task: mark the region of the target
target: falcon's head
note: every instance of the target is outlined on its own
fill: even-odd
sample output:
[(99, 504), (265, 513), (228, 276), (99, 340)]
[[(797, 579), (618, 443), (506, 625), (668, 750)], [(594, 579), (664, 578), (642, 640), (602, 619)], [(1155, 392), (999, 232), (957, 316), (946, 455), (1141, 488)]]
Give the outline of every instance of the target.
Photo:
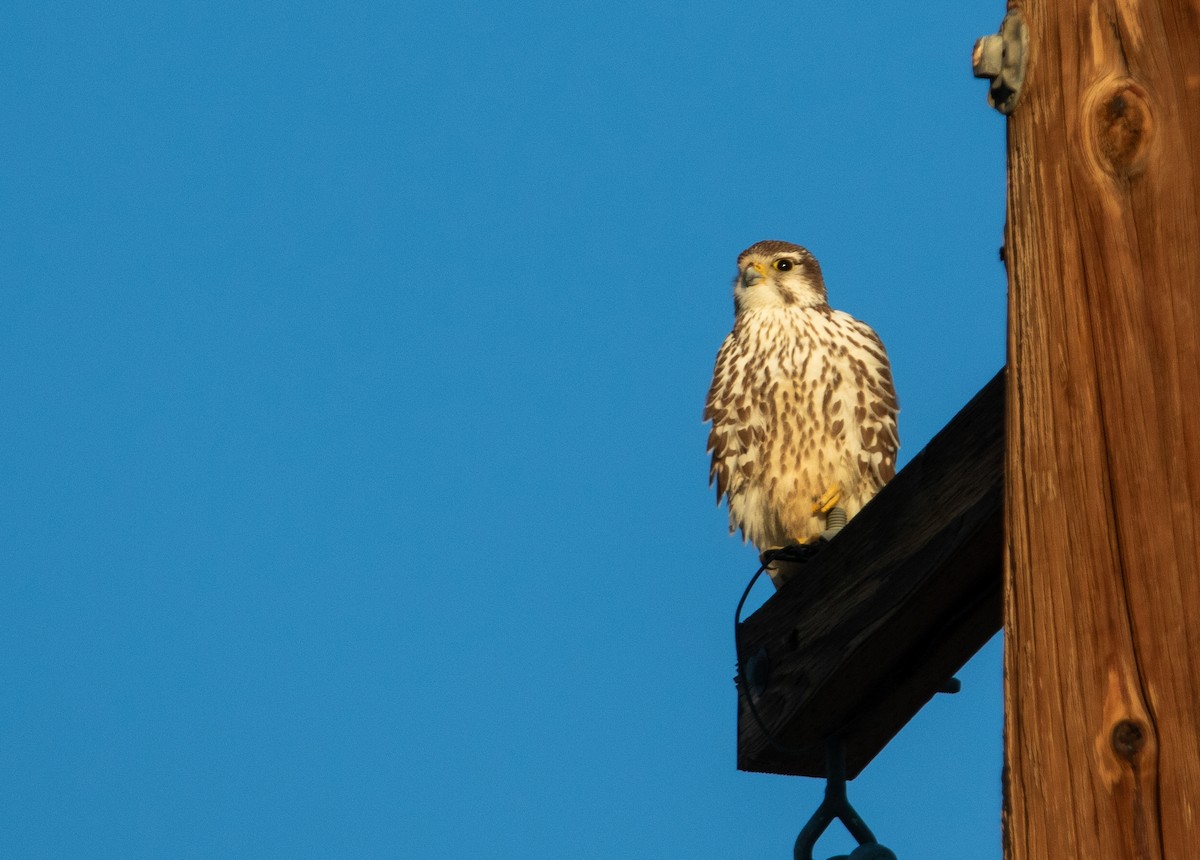
[(738, 272), (733, 283), (735, 308), (738, 313), (749, 310), (793, 307), (798, 308), (813, 308), (828, 307), (826, 291), (818, 262), (804, 247), (774, 239), (759, 242), (742, 252), (738, 259)]

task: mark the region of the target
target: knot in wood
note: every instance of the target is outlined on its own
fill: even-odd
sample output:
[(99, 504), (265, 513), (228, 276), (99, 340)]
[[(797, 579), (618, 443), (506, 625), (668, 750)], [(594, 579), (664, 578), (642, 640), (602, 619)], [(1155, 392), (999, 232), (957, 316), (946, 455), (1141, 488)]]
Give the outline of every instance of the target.
[(1128, 79), (1106, 83), (1093, 94), (1093, 105), (1090, 116), (1092, 127), (1089, 137), (1098, 160), (1104, 170), (1118, 177), (1129, 178), (1140, 174), (1144, 169), (1152, 128), (1151, 112), (1145, 89)]
[(1146, 731), (1143, 725), (1135, 720), (1125, 719), (1115, 725), (1112, 732), (1112, 745), (1115, 752), (1123, 758), (1132, 761), (1137, 757), (1146, 744)]

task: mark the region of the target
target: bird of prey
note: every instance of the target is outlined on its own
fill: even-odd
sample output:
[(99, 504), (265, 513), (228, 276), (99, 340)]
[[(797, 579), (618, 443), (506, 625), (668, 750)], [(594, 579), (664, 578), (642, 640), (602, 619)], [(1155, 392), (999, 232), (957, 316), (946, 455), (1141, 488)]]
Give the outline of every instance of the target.
[[(852, 518), (896, 472), (898, 404), (886, 350), (870, 326), (830, 307), (818, 261), (803, 246), (768, 239), (741, 252), (733, 285), (735, 316), (733, 328), (721, 346), (703, 415), (712, 425), (707, 448), (711, 452), (710, 485), (715, 482), (717, 501), (727, 498), (731, 533), (738, 529), (762, 552), (795, 544), (811, 544), (830, 534), (828, 514), (838, 508)], [(781, 586), (781, 565), (767, 567), (777, 587)]]

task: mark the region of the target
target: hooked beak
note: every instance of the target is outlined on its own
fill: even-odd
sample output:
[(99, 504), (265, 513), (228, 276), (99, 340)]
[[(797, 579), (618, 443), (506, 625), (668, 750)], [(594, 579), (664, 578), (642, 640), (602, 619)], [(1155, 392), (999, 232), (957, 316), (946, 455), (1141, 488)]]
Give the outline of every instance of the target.
[(766, 279), (765, 269), (761, 263), (755, 263), (748, 264), (741, 274), (741, 282), (744, 287), (752, 287)]

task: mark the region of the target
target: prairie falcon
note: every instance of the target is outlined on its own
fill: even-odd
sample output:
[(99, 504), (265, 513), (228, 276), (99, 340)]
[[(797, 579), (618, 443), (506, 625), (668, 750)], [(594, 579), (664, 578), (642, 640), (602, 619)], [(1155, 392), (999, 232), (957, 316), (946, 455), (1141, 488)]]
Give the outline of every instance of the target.
[[(741, 252), (733, 285), (735, 312), (734, 327), (720, 348), (703, 416), (712, 426), (707, 445), (711, 454), (710, 485), (715, 482), (717, 501), (727, 498), (731, 533), (737, 529), (761, 551), (817, 541), (827, 529), (826, 515), (837, 506), (851, 518), (894, 476), (898, 446), (897, 424), (898, 404), (885, 347), (870, 326), (829, 306), (819, 263), (804, 247), (768, 239)], [(778, 566), (768, 569), (779, 586)]]

